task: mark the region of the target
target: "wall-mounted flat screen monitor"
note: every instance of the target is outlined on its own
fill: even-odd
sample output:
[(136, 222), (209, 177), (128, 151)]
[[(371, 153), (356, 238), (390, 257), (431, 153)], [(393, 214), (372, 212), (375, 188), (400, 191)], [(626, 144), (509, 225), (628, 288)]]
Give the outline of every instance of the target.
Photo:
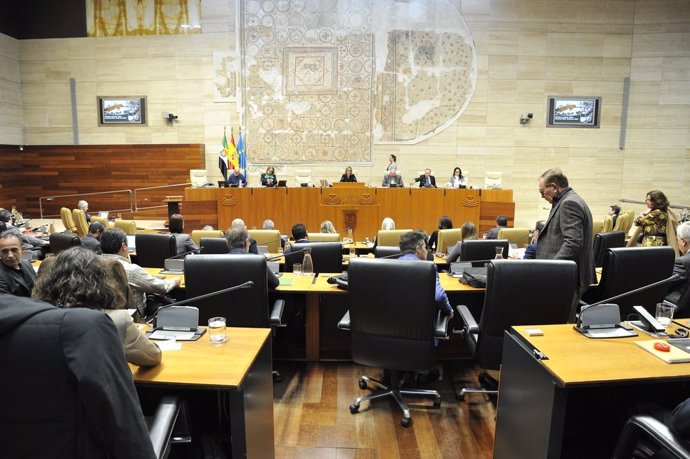
[(549, 96), (547, 106), (547, 127), (567, 127), (598, 128), (600, 124), (601, 98), (597, 97), (554, 96)]

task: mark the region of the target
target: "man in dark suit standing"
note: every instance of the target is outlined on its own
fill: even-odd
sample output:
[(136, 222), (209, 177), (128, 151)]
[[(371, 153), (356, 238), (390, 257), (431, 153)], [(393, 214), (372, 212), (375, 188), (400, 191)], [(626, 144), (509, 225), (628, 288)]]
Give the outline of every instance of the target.
[(570, 186), (567, 178), (561, 169), (555, 168), (546, 171), (539, 177), (539, 191), (542, 197), (553, 205), (544, 226), (539, 234), (536, 251), (536, 259), (547, 259), (574, 260), (578, 266), (579, 282), (571, 310), (570, 321), (574, 321), (579, 299), (586, 290), (596, 279), (592, 248), (593, 228), (592, 215), (586, 203)]
[(431, 175), (431, 170), (427, 167), (424, 172), (419, 178), (415, 179), (415, 182), (419, 182), (419, 187), (430, 188), (436, 188), (436, 182), (435, 177)]
[(679, 250), (682, 255), (675, 260), (673, 273), (679, 275), (681, 278), (669, 287), (669, 291), (666, 297), (666, 300), (676, 305), (678, 309), (678, 317), (690, 317), (690, 290), (688, 287), (690, 283), (689, 272), (690, 274), (690, 222), (684, 222), (677, 227), (677, 238)]
[(12, 230), (8, 230), (0, 234), (0, 293), (6, 293), (18, 296), (30, 297), (34, 284), (35, 276), (35, 272), (32, 266), (26, 261), (22, 260), (22, 254), (23, 252), (21, 238)]

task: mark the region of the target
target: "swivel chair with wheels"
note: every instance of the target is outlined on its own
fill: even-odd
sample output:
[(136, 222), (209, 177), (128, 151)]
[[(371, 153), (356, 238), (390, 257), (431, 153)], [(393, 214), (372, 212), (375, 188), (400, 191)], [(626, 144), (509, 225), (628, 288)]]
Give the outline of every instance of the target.
[[(686, 459), (690, 457), (690, 442), (676, 433), (666, 425), (651, 416), (635, 415), (630, 418), (625, 425), (616, 445), (612, 459), (626, 459), (634, 457), (639, 459), (656, 457)], [(658, 449), (664, 450), (664, 456), (657, 455)]]
[(64, 250), (68, 249), (68, 248), (81, 245), (81, 241), (75, 234), (71, 233), (52, 233), (49, 237), (49, 245), (51, 253), (57, 255)]
[[(389, 396), (393, 397), (403, 411), (402, 426), (409, 427), (412, 423), (410, 411), (402, 396), (419, 396), (433, 398), (434, 407), (440, 407), (441, 396), (436, 390), (413, 389), (403, 389), (404, 373), (432, 368), (436, 347), (436, 337), (444, 337), (448, 320), (437, 311), (435, 301), (436, 269), (433, 262), (410, 260), (360, 259), (352, 260), (348, 268), (349, 310), (338, 325), (338, 329), (350, 329), (352, 358), (359, 364), (390, 370), (390, 385), (363, 375), (359, 381), (359, 387), (364, 390), (371, 385), (377, 389), (369, 395), (357, 397), (350, 407), (350, 413), (358, 413), (362, 402)], [(391, 279), (397, 279), (394, 285)]]
[(78, 236), (82, 237), (88, 233), (89, 225), (86, 219), (86, 215), (82, 209), (73, 209), (73, 217), (76, 227)]
[(143, 267), (163, 268), (165, 264), (165, 259), (175, 256), (177, 253), (175, 237), (173, 234), (159, 234), (137, 233), (135, 236), (135, 244), (137, 252), (137, 264)]

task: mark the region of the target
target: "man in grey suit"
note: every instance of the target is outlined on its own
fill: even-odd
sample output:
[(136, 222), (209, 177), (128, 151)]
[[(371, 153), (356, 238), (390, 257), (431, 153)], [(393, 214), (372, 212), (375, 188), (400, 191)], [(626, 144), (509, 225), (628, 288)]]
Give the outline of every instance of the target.
[(678, 309), (677, 313), (678, 317), (690, 317), (690, 290), (688, 287), (690, 283), (690, 279), (688, 275), (690, 272), (690, 222), (684, 222), (677, 227), (677, 236), (678, 246), (682, 256), (676, 258), (673, 273), (680, 275), (680, 279), (672, 284), (669, 289), (666, 300), (676, 305)]
[(596, 278), (592, 247), (593, 231), (592, 215), (586, 203), (570, 186), (567, 178), (561, 169), (555, 168), (546, 171), (539, 177), (539, 191), (542, 197), (553, 205), (543, 228), (539, 234), (536, 251), (536, 259), (545, 259), (573, 260), (578, 264), (579, 283), (571, 310), (570, 321), (574, 321), (579, 300), (588, 287), (595, 282)]

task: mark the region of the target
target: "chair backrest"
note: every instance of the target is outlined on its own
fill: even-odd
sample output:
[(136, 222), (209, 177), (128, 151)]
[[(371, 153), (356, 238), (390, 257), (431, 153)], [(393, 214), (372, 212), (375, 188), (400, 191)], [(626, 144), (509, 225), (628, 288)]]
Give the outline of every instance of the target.
[(91, 216), (91, 222), (99, 222), (104, 225), (105, 229), (108, 229), (110, 225), (108, 218), (96, 216), (94, 215), (95, 216)]
[(377, 245), (375, 252), (375, 258), (379, 258), (392, 256), (398, 254), (402, 254), (398, 246), (381, 246)]
[(605, 256), (609, 248), (624, 247), (626, 246), (625, 233), (621, 231), (610, 231), (597, 234), (594, 236), (593, 249), (593, 255), (596, 268), (603, 266)]
[(624, 212), (622, 210), (621, 212), (616, 220), (615, 224), (613, 228), (614, 231), (623, 231), (627, 235), (631, 228), (633, 224), (635, 215), (634, 210), (631, 209)]
[(60, 210), (61, 219), (66, 231), (68, 231), (76, 233), (77, 231), (76, 225), (73, 217), (72, 210), (66, 207), (62, 207)]
[(351, 262), (348, 271), (348, 298), (350, 317), (352, 358), (357, 364), (407, 371), (431, 368), (435, 349), (434, 336), (435, 320), (437, 313), (434, 297), (436, 278), (436, 268), (432, 262), (408, 260), (369, 259), (359, 258)]
[(128, 220), (116, 219), (113, 226), (122, 230), (129, 235), (133, 235), (137, 233), (136, 221), (132, 220)]
[[(520, 248), (525, 247), (529, 245), (530, 239), (530, 232), (529, 228), (503, 228), (499, 230), (497, 238), (500, 239), (504, 239), (508, 240), (509, 244), (516, 244)], [(506, 254), (504, 251), (504, 257)]]
[(613, 230), (613, 220), (612, 216), (608, 215), (604, 217), (601, 233), (602, 232), (609, 232)]
[(292, 252), (285, 255), (285, 270), (292, 273), (292, 265), (296, 263), (301, 263), (303, 259), (304, 255), (303, 249), (310, 248), (315, 273), (341, 273), (343, 270), (342, 262), (343, 264), (342, 245), (338, 242), (317, 242), (315, 243), (300, 243), (292, 245)]
[(312, 171), (310, 170), (296, 170), (295, 173), (295, 179), (297, 186), (301, 186), (303, 184), (311, 185), (312, 181)]
[(195, 301), (188, 305), (199, 307), (199, 319), (200, 325), (206, 325), (209, 318), (217, 316), (225, 317), (229, 326), (244, 327), (268, 327), (268, 296), (266, 270), (266, 262), (263, 256), (251, 254), (201, 255), (185, 257), (184, 269), (186, 297), (190, 298), (213, 292), (240, 284), (247, 281), (254, 281), (254, 287), (236, 290), (228, 293), (213, 296), (203, 300)]
[(273, 253), (278, 253), (281, 246), (281, 236), (279, 230), (248, 230), (249, 236), (256, 241), (257, 246), (267, 246), (268, 252)]
[[(674, 248), (667, 246), (659, 247), (631, 247), (611, 248), (607, 250), (604, 259), (601, 279), (598, 287), (591, 294), (587, 293), (587, 299), (591, 302), (600, 301), (667, 278), (672, 275), (675, 257)], [(620, 306), (621, 317), (624, 321), (633, 311), (632, 307), (640, 304), (654, 316), (656, 303), (663, 301), (667, 290), (668, 284), (657, 287), (613, 301)]]
[(310, 242), (340, 242), (341, 238), (339, 233), (307, 233), (307, 237)]
[(438, 231), (438, 235), (436, 251), (438, 253), (446, 253), (448, 249), (454, 246), (461, 238), (461, 228), (454, 228), (452, 229), (443, 229)]
[(502, 189), (502, 172), (494, 171), (485, 171), (484, 187), (488, 189)]
[(569, 316), (578, 280), (577, 266), (575, 262), (562, 260), (492, 260), (487, 266), (487, 284), (482, 314), (479, 323), (479, 335), (476, 343), (475, 356), (481, 368), (498, 369), (501, 363), (504, 331), (515, 325), (537, 325), (566, 323)]
[(224, 237), (224, 232), (220, 230), (193, 230), (190, 236), (195, 244), (200, 245), (201, 239), (203, 237), (215, 238)]
[(394, 230), (379, 230), (376, 239), (377, 245), (392, 246), (399, 246), (400, 238), (402, 234), (412, 231), (411, 229), (398, 229)]
[(205, 169), (191, 169), (189, 172), (190, 176), (190, 180), (192, 187), (201, 187), (208, 183), (207, 174)]
[(81, 237), (88, 233), (89, 224), (87, 223), (86, 216), (83, 210), (79, 209), (73, 209), (72, 212), (74, 221), (76, 226), (77, 234)]
[(52, 233), (49, 238), (49, 245), (51, 253), (56, 255), (65, 250), (71, 247), (80, 246), (81, 242), (79, 238), (73, 233)]
[(505, 239), (483, 240), (462, 240), (461, 247), (460, 261), (473, 261), (494, 259), (496, 254), (496, 247), (499, 246), (503, 247), (503, 256), (507, 257), (509, 246), (509, 241)]
[[(81, 457), (88, 451), (92, 457), (126, 457), (137, 451), (141, 456), (152, 457), (153, 451), (146, 424), (118, 334), (111, 320), (102, 312), (84, 308), (57, 308), (32, 299), (0, 294), (0, 306), (6, 315), (20, 310), (24, 320), (0, 335), (0, 370), (3, 376), (3, 431), (0, 435), (3, 445), (3, 457)], [(127, 426), (127, 429), (113, 429), (114, 425)], [(41, 330), (38, 340), (35, 330)]]
[(202, 237), (199, 244), (201, 254), (228, 254), (229, 252), (227, 241), (224, 237)]
[(593, 225), (592, 229), (593, 233), (593, 237), (597, 234), (603, 232), (604, 222), (603, 220), (593, 220)]
[(165, 263), (165, 259), (175, 256), (177, 253), (175, 237), (173, 234), (155, 234), (139, 233), (135, 235), (135, 244), (137, 256), (137, 264), (143, 267), (163, 268)]

